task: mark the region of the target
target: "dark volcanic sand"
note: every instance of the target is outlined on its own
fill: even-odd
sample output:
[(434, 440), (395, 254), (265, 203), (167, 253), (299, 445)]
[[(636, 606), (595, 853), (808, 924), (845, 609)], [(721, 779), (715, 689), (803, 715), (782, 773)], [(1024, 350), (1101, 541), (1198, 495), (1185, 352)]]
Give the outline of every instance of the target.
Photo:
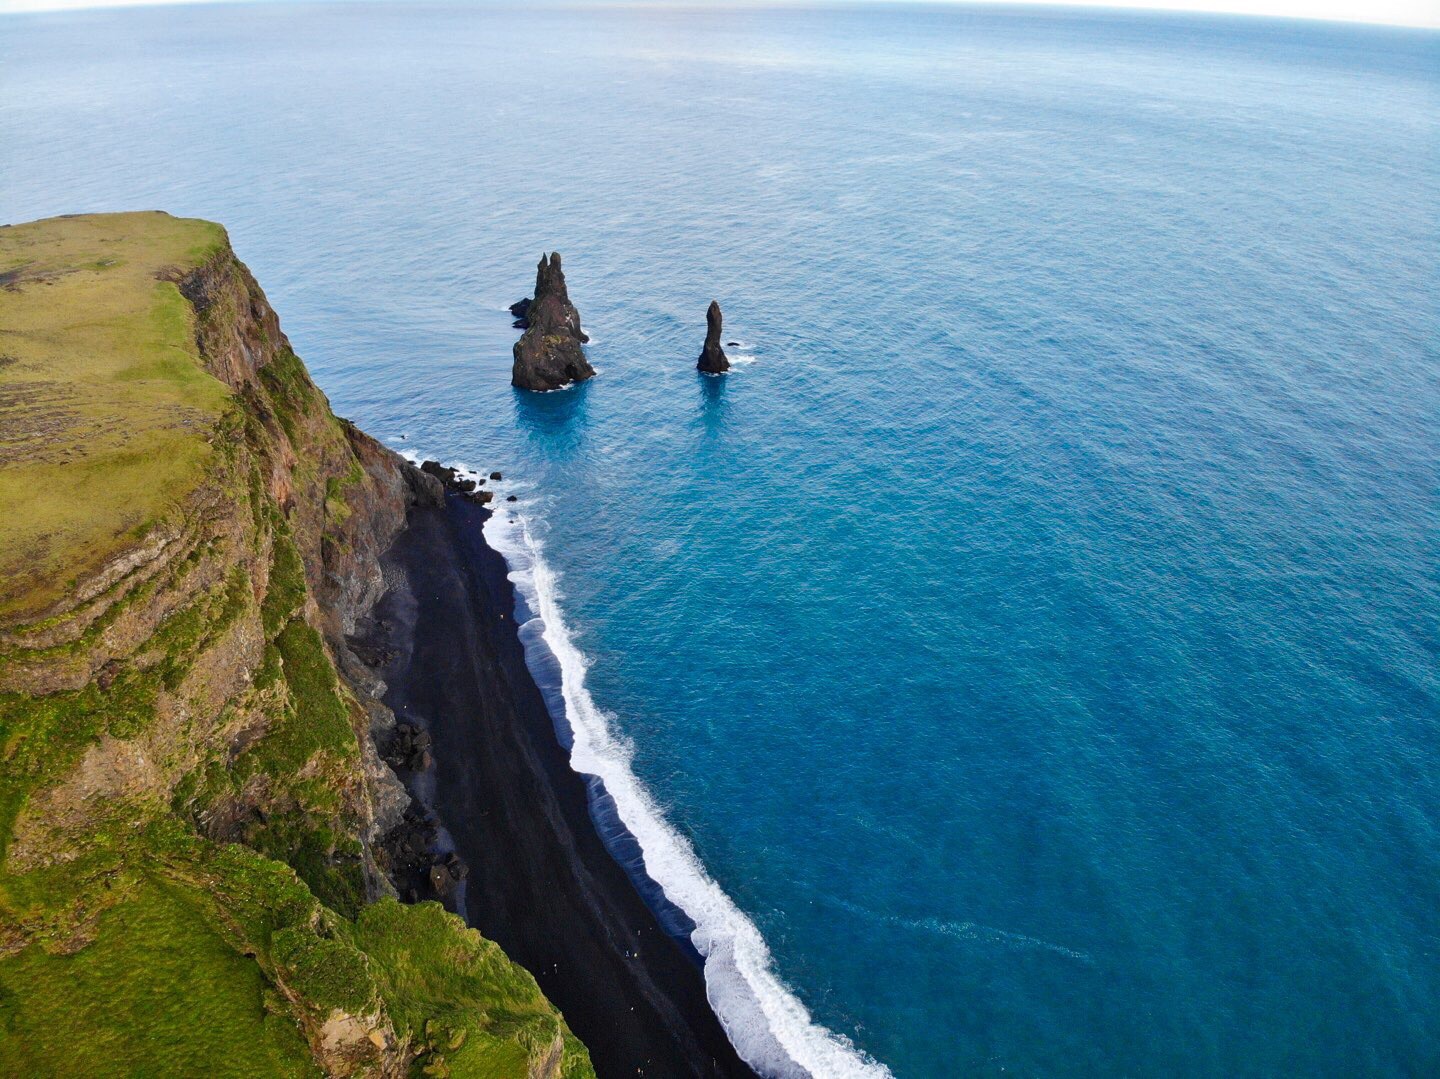
[(435, 744), (433, 807), (471, 871), (464, 891), (466, 919), (528, 970), (588, 1048), (600, 1077), (754, 1076), (733, 1050), (706, 999), (702, 973), (693, 957), (665, 932), (596, 833), (589, 815), (585, 783), (570, 767), (537, 686), (529, 674), (514, 622), (514, 598), (503, 558), (483, 543), (482, 525), (489, 512), (452, 496), (444, 509), (417, 508), (386, 559), (391, 590), (377, 609), (370, 640), (395, 652), (381, 672), (389, 687), (385, 699), (399, 717), (428, 726)]

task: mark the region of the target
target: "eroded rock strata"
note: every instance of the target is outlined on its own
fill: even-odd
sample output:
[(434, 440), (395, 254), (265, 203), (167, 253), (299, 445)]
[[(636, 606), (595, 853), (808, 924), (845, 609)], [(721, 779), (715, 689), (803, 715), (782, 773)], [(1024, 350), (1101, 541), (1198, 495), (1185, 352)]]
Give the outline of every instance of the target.
[(518, 388), (535, 391), (551, 390), (593, 377), (595, 373), (581, 346), (590, 339), (581, 329), (580, 316), (569, 298), (559, 252), (542, 257), (538, 265), (534, 297), (511, 306), (518, 327), (523, 326), (525, 331), (513, 348), (512, 384)]

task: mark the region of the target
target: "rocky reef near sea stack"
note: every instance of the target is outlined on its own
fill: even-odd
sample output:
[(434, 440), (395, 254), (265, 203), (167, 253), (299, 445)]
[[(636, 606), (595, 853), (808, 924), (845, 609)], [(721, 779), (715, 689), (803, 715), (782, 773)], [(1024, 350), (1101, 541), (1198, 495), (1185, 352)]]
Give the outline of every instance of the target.
[(722, 322), (722, 313), (717, 301), (712, 301), (707, 311), (707, 332), (702, 352), (697, 362), (697, 369), (704, 373), (717, 374), (727, 371), (731, 365), (721, 346)]
[(534, 297), (512, 305), (511, 312), (516, 318), (516, 326), (526, 330), (515, 346), (512, 384), (518, 388), (536, 391), (550, 390), (593, 377), (595, 373), (580, 346), (590, 339), (581, 329), (580, 316), (569, 298), (559, 252), (542, 257), (538, 265)]

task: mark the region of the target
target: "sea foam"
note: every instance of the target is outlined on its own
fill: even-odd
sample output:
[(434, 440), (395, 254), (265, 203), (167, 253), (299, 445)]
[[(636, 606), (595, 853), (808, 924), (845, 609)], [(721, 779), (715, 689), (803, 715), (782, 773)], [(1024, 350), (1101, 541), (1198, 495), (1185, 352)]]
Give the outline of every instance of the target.
[(565, 715), (552, 717), (568, 736), (572, 769), (600, 780), (627, 835), (605, 835), (613, 851), (617, 840), (628, 839), (639, 847), (645, 875), (695, 924), (689, 940), (703, 958), (707, 997), (738, 1054), (761, 1074), (779, 1079), (809, 1076), (840, 1079), (889, 1077), (891, 1073), (844, 1037), (814, 1022), (808, 1010), (776, 974), (769, 949), (758, 928), (708, 874), (688, 840), (665, 819), (654, 799), (631, 769), (632, 745), (613, 731), (612, 717), (597, 705), (585, 687), (587, 660), (572, 639), (561, 610), (556, 574), (543, 557), (543, 545), (531, 529), (524, 502), (492, 515), (485, 527), (486, 541), (507, 560), (510, 579), (532, 618), (520, 629), (528, 664), (539, 678), (549, 679), (557, 666), (560, 674), (559, 699)]

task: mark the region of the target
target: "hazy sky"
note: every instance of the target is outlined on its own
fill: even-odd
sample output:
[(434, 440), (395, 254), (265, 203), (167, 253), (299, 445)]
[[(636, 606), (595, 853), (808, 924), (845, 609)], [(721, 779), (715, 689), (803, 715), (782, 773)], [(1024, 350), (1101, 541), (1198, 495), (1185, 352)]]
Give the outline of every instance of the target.
[[(1153, 9), (1205, 11), (1351, 21), (1440, 28), (1440, 0), (1111, 0), (1107, 3), (1098, 3), (1093, 0), (1002, 0), (1008, 3), (1024, 3), (1031, 2), (1093, 7), (1123, 7)], [(0, 13), (104, 7), (132, 6), (139, 3), (204, 2), (209, 0), (0, 0)], [(709, 0), (712, 4), (724, 0)]]

